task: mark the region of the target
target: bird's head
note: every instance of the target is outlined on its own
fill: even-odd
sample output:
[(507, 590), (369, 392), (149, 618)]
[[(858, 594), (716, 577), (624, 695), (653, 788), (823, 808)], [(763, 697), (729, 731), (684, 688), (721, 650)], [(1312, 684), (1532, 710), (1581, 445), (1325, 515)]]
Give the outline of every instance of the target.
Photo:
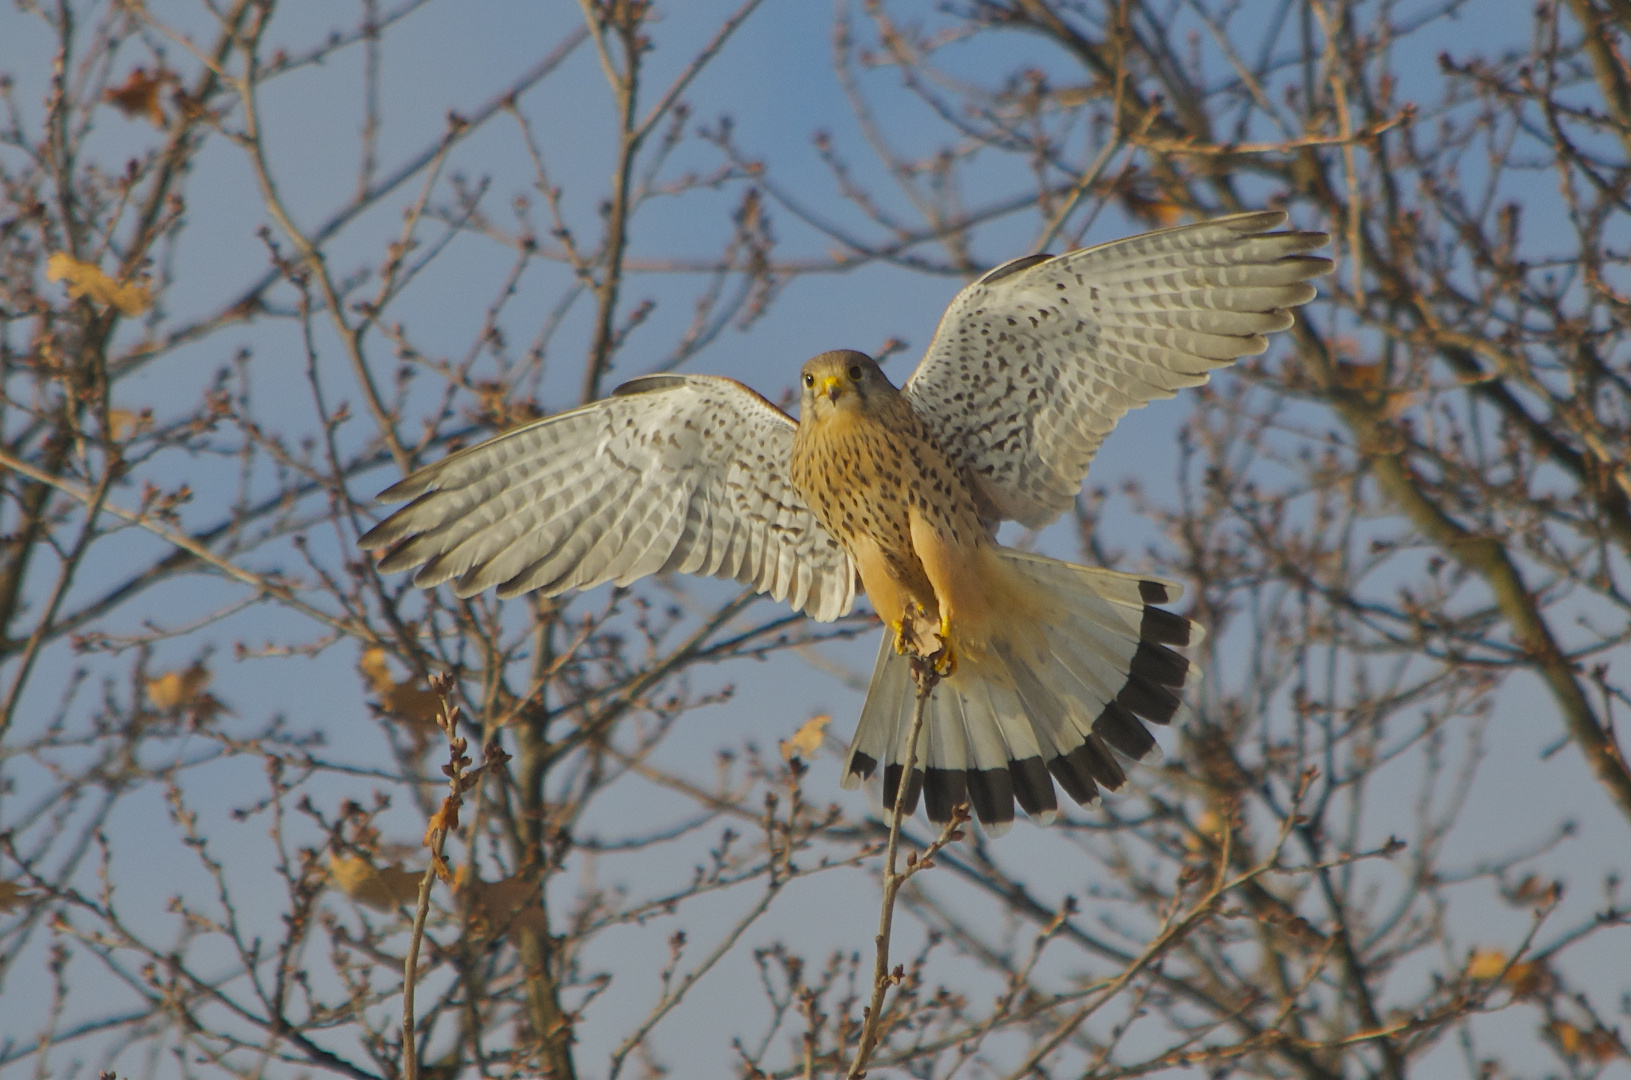
[(898, 392), (879, 368), (874, 360), (865, 354), (851, 350), (836, 350), (819, 355), (804, 364), (801, 375), (802, 397), (801, 418), (823, 418), (851, 410), (870, 412), (887, 404)]

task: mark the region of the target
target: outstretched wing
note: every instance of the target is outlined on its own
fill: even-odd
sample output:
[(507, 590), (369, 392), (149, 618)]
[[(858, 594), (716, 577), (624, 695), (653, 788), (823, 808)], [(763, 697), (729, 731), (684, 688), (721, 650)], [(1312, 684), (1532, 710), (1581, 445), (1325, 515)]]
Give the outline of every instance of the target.
[(1305, 280), (1330, 270), (1330, 260), (1306, 254), (1329, 240), (1322, 232), (1268, 232), (1286, 220), (1284, 212), (1272, 211), (1237, 215), (1151, 233), (1054, 257), (1038, 254), (1004, 264), (960, 292), (947, 311), (923, 360), (903, 388), (914, 408), (975, 485), (984, 511), (1038, 528), (1072, 505), (1099, 445), (1125, 412), (1207, 380), (1210, 370), (1266, 349), (1265, 335), (1293, 325), (1289, 309), (1310, 301), (1317, 291)]
[(726, 378), (662, 375), (633, 380), (605, 400), (528, 424), (416, 472), (380, 494), (383, 501), (413, 500), (359, 539), (364, 549), (387, 549), (379, 564), (387, 572), (419, 567), (413, 583), (427, 588), (450, 580), (461, 597), (496, 586), (501, 597), (539, 589), (549, 596), (613, 580), (621, 586), (651, 573), (682, 572), (733, 578), (824, 621), (846, 614), (854, 600), (855, 572), (842, 548), (819, 524), (788, 481), (788, 464), (795, 423), (744, 385)]

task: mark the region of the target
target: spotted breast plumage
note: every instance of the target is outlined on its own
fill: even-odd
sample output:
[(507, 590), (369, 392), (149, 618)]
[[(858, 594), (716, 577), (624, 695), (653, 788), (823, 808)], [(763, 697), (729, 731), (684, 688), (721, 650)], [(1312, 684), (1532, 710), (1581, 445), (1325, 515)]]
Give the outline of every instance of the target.
[[(1172, 723), (1195, 669), (1179, 649), (1199, 642), (1200, 627), (1160, 607), (1179, 598), (1179, 586), (1003, 548), (994, 538), (1000, 520), (1044, 526), (1073, 503), (1095, 451), (1124, 412), (1206, 380), (1211, 370), (1267, 348), (1265, 335), (1291, 326), (1290, 310), (1316, 295), (1308, 279), (1329, 270), (1329, 260), (1309, 254), (1328, 239), (1318, 232), (1275, 231), (1286, 215), (1261, 211), (1170, 229), (1057, 256), (1033, 255), (999, 266), (958, 293), (915, 373), (898, 390), (867, 355), (845, 350), (820, 354), (803, 366), (799, 424), (738, 382), (715, 377), (664, 375), (635, 379), (604, 400), (526, 425), (418, 471), (381, 495), (410, 502), (360, 538), (386, 571), (417, 567), (416, 585), (451, 583), (459, 596), (496, 586), (502, 596), (539, 588), (548, 594), (676, 570), (735, 578), (821, 620), (848, 612), (858, 580), (887, 629), (844, 772), (851, 787), (882, 766), (886, 804), (903, 783), (937, 823), (966, 801), (989, 830), (1002, 831), (1018, 806), (1041, 821), (1057, 813), (1054, 781), (1082, 805), (1125, 782), (1120, 758), (1144, 759), (1156, 746), (1145, 722)], [(909, 656), (931, 657), (943, 676), (930, 695), (912, 777), (902, 777), (915, 706)]]

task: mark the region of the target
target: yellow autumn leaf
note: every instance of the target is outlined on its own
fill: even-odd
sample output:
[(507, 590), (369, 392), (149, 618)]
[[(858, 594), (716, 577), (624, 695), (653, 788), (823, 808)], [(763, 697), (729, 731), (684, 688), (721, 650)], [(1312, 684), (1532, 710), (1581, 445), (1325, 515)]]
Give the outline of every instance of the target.
[(185, 670), (165, 672), (146, 681), (146, 691), (149, 702), (158, 709), (173, 709), (198, 702), (210, 680), (210, 672), (200, 664), (196, 663)]
[(822, 745), (825, 729), (831, 722), (831, 715), (819, 714), (806, 721), (791, 738), (780, 741), (779, 745), (781, 753), (785, 760), (791, 761), (795, 757), (809, 759), (813, 758)]
[(36, 898), (38, 894), (25, 888), (14, 881), (0, 880), (0, 914), (9, 914)]
[(331, 852), (329, 856), (329, 876), (334, 885), (357, 902), (382, 911), (395, 910), (400, 904), (415, 904), (417, 900), (422, 872), (403, 869), (399, 866), (375, 867), (365, 858), (359, 855), (338, 856)]
[(1577, 1055), (1595, 1064), (1605, 1063), (1628, 1053), (1612, 1030), (1599, 1027), (1587, 1032), (1578, 1032), (1577, 1045)]
[(1474, 949), (1469, 956), (1465, 971), (1467, 978), (1477, 981), (1487, 981), (1499, 979), (1515, 997), (1531, 996), (1543, 990), (1546, 984), (1547, 972), (1543, 965), (1534, 961), (1511, 961), (1503, 951), (1496, 949)]
[(1480, 981), (1492, 980), (1501, 976), (1507, 965), (1507, 956), (1503, 951), (1492, 949), (1474, 949), (1470, 955), (1465, 970), (1465, 975), (1470, 979)]
[(1182, 838), (1182, 842), (1188, 851), (1198, 854), (1208, 847), (1207, 842), (1222, 843), (1226, 824), (1224, 816), (1215, 807), (1206, 807), (1196, 816), (1193, 830), (1185, 833)]
[(375, 692), (384, 693), (394, 685), (386, 660), (385, 649), (376, 646), (365, 649), (359, 662), (359, 669)]
[(139, 282), (117, 282), (93, 264), (77, 260), (63, 251), (51, 255), (47, 262), (46, 275), (48, 281), (65, 281), (70, 297), (87, 297), (105, 305), (111, 306), (130, 316), (139, 315), (151, 306), (151, 295), (147, 284)]
[(1611, 1031), (1600, 1028), (1585, 1031), (1564, 1020), (1556, 1020), (1549, 1024), (1547, 1030), (1555, 1038), (1562, 1053), (1567, 1057), (1584, 1059), (1595, 1064), (1603, 1064), (1619, 1056), (1624, 1052), (1615, 1034)]
[(114, 441), (122, 442), (151, 424), (152, 417), (151, 410), (145, 409), (139, 412), (127, 409), (111, 409), (108, 414), (109, 436)]

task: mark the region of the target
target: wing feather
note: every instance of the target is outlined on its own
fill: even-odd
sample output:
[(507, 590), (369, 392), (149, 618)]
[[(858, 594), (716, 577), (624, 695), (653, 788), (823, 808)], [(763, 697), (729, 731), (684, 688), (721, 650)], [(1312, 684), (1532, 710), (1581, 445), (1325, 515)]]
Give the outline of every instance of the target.
[(1211, 370), (1267, 349), (1267, 335), (1292, 326), (1291, 310), (1316, 295), (1307, 279), (1328, 271), (1330, 261), (1307, 253), (1328, 241), (1320, 232), (1272, 232), (1287, 216), (1271, 211), (1238, 215), (1143, 235), (1054, 257), (1029, 255), (998, 268), (963, 290), (948, 309), (922, 362), (903, 388), (915, 410), (973, 483), (987, 510), (1033, 527), (1047, 524), (1073, 503), (1097, 448), (1125, 412), (1206, 381)]
[(635, 380), (604, 400), (515, 429), (416, 472), (381, 494), (382, 500), (409, 502), (360, 538), (362, 548), (383, 551), (379, 565), (386, 573), (418, 567), (414, 584), (427, 587), (450, 581), (460, 597), (496, 587), (502, 597), (538, 588), (550, 595), (612, 581), (625, 585), (652, 572), (697, 572), (736, 579), (825, 621), (839, 617), (852, 607), (856, 574), (840, 545), (824, 531), (792, 487), (787, 469), (795, 425), (791, 419), (741, 384), (725, 378), (669, 375)]

